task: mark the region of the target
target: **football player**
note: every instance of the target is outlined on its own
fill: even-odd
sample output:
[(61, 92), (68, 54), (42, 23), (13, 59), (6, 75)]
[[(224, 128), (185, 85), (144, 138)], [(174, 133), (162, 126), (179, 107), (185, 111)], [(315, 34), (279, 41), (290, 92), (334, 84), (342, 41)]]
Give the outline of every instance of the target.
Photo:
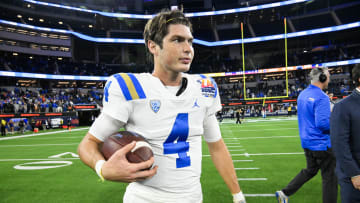
[[(189, 69), (194, 56), (192, 29), (190, 21), (184, 15), (181, 10), (161, 12), (146, 24), (144, 32), (145, 45), (149, 56), (154, 65), (153, 74), (145, 73), (140, 74), (122, 73), (116, 74), (110, 77), (105, 86), (102, 112), (80, 144), (78, 150), (81, 160), (96, 171), (101, 179), (125, 182), (131, 182), (127, 188), (123, 199), (125, 203), (151, 202), (177, 202), (200, 203), (203, 199), (200, 181), (202, 154), (202, 135), (208, 145), (210, 154), (216, 167), (233, 196), (233, 201), (237, 203), (245, 203), (245, 198), (239, 186), (231, 157), (223, 140), (215, 115), (221, 108), (220, 99), (216, 83), (210, 78), (203, 75), (195, 75), (185, 74)], [(133, 131), (145, 137), (152, 147), (155, 157), (139, 164), (129, 163), (124, 155), (134, 147), (135, 143), (129, 144), (114, 153), (107, 162), (99, 151), (99, 147), (105, 138), (118, 131), (122, 127), (129, 131)], [(150, 170), (143, 170), (153, 166)]]

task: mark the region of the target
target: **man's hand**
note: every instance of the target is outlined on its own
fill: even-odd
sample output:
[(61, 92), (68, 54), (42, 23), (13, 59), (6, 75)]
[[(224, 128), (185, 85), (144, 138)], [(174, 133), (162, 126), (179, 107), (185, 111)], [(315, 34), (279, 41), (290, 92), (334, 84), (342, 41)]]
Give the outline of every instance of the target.
[(355, 189), (360, 190), (360, 175), (353, 177), (351, 179), (353, 185)]
[(145, 169), (149, 168), (153, 165), (154, 161), (153, 157), (149, 160), (144, 162), (138, 163), (129, 163), (125, 155), (134, 148), (137, 142), (132, 142), (114, 153), (107, 162), (106, 161), (102, 168), (102, 173), (103, 177), (107, 180), (125, 182), (132, 182), (137, 181), (144, 180), (153, 176), (156, 174), (158, 166), (153, 167), (152, 169), (146, 170)]
[(233, 194), (233, 203), (246, 203), (245, 197), (244, 196), (242, 192), (240, 192), (236, 194)]

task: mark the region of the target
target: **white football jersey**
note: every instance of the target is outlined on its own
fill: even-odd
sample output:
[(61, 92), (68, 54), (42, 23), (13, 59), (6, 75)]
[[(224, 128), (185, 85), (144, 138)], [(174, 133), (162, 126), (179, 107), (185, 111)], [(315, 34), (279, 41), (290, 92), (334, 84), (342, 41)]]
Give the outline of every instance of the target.
[[(155, 165), (158, 165), (158, 170), (156, 175), (144, 181), (136, 183), (156, 189), (161, 191), (178, 194), (190, 194), (196, 191), (201, 191), (200, 181), (202, 154), (202, 137), (204, 130), (204, 118), (214, 114), (221, 109), (220, 97), (215, 81), (212, 79), (203, 75), (195, 75), (183, 74), (183, 77), (187, 78), (187, 86), (183, 93), (178, 96), (172, 94), (157, 77), (155, 77), (148, 73), (137, 74), (123, 73), (119, 73), (110, 77), (105, 86), (103, 102), (103, 113), (123, 122), (126, 123), (125, 130), (135, 132), (143, 136), (150, 144), (154, 153)], [(215, 141), (221, 139), (220, 134), (215, 137), (205, 137), (205, 140), (210, 140)]]

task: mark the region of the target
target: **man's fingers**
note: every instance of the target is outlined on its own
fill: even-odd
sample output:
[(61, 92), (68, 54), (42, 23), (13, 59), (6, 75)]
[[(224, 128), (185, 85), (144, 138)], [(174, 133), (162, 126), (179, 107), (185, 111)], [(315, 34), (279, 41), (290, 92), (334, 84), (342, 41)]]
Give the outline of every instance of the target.
[(140, 171), (136, 172), (135, 177), (135, 178), (138, 182), (139, 180), (148, 178), (154, 176), (156, 174), (158, 166), (153, 167), (152, 169)]
[(134, 166), (135, 171), (138, 171), (150, 168), (154, 163), (154, 157), (152, 157), (148, 160), (143, 162), (137, 163), (135, 166), (134, 164), (135, 168)]
[(126, 145), (120, 149), (115, 152), (111, 157), (118, 157), (122, 156), (126, 157), (124, 156), (129, 152), (135, 147), (136, 143), (137, 142), (133, 141), (132, 142)]

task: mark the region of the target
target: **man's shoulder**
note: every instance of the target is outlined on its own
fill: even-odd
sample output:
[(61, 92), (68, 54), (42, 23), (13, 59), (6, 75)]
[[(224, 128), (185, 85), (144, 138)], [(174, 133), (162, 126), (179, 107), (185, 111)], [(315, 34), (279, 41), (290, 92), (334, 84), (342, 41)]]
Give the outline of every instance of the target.
[(321, 89), (316, 87), (316, 86), (311, 85), (308, 87), (300, 93), (299, 98), (304, 97), (308, 97), (310, 96), (314, 98), (314, 99), (317, 98), (321, 99), (322, 98), (328, 98), (328, 97)]
[(110, 80), (122, 80), (120, 79), (126, 80), (130, 79), (131, 80), (136, 80), (134, 79), (141, 80), (145, 80), (151, 78), (148, 76), (152, 76), (148, 73), (126, 73), (120, 72), (122, 73), (117, 73), (110, 76), (109, 79)]
[(114, 93), (117, 95), (123, 95), (126, 100), (128, 101), (138, 99), (142, 99), (146, 98), (145, 87), (149, 87), (148, 82), (150, 79), (150, 74), (146, 73), (118, 73), (109, 77), (109, 78), (104, 88), (104, 98), (106, 102), (109, 95), (109, 94)]
[[(337, 108), (353, 108), (353, 106), (351, 105), (355, 99), (356, 99), (354, 95), (350, 94), (352, 95), (350, 95), (336, 103), (335, 106), (337, 106)], [(358, 105), (360, 105), (359, 103)]]

